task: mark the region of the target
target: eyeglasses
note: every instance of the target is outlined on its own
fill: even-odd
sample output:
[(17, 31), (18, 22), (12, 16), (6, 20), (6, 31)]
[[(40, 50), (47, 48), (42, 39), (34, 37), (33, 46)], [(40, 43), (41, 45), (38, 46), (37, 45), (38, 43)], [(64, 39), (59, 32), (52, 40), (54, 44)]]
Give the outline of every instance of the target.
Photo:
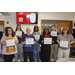
[(47, 31), (49, 30), (44, 30)]
[(28, 30), (26, 31), (30, 31), (32, 30)]
[(12, 32), (12, 30), (8, 30), (8, 32)]

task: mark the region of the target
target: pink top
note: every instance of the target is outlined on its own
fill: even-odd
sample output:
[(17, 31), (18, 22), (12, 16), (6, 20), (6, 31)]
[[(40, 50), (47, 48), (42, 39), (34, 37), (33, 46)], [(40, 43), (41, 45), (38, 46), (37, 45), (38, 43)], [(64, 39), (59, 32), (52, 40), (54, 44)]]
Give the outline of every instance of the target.
[[(12, 52), (6, 52), (6, 46), (4, 44), (3, 47), (2, 54), (5, 55), (10, 55), (18, 53), (17, 52), (17, 48), (15, 44), (16, 51)], [(6, 35), (5, 37), (5, 35), (1, 38), (1, 42), (5, 42)], [(17, 37), (15, 35), (14, 39), (15, 37), (15, 41), (18, 41)], [(8, 36), (11, 37), (13, 36)]]

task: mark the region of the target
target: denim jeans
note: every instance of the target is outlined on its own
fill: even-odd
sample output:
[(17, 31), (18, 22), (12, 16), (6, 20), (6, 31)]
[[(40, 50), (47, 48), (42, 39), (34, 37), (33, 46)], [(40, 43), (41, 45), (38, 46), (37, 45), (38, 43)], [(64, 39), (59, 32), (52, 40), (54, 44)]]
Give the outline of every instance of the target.
[(17, 45), (17, 54), (15, 54), (15, 61), (19, 60), (18, 59), (18, 54), (19, 52), (20, 60), (21, 62), (22, 60), (22, 51), (23, 53), (22, 44), (20, 43), (18, 44)]
[(35, 44), (34, 45), (33, 57), (33, 60), (35, 60), (35, 56), (38, 61), (39, 59), (39, 53), (40, 45), (41, 44), (37, 43)]

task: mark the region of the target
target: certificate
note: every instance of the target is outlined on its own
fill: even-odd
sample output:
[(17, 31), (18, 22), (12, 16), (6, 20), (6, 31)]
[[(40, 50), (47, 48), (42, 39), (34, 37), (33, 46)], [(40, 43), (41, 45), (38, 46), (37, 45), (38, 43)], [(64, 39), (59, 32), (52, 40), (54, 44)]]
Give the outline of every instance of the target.
[(63, 47), (68, 48), (68, 41), (60, 41), (60, 47)]
[(39, 40), (40, 39), (40, 35), (34, 35), (35, 39), (35, 40)]
[(22, 31), (16, 31), (16, 36), (19, 35), (17, 36), (22, 36)]
[(52, 38), (44, 38), (44, 44), (52, 44)]
[(34, 38), (26, 38), (26, 44), (34, 44)]
[(15, 39), (11, 39), (13, 40), (6, 40), (7, 46), (11, 46), (15, 45)]
[(51, 31), (51, 36), (57, 36), (57, 32), (55, 31)]

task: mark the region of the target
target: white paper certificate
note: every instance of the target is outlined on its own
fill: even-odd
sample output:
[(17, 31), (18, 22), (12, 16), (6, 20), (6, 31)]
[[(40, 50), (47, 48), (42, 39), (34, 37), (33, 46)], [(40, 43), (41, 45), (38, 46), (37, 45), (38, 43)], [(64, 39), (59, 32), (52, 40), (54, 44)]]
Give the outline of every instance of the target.
[(35, 39), (35, 40), (39, 40), (40, 39), (40, 35), (34, 35)]
[(55, 31), (51, 31), (51, 36), (57, 36), (57, 32)]
[(34, 38), (26, 38), (26, 44), (34, 44)]
[(16, 31), (16, 36), (19, 35), (17, 36), (22, 36), (22, 31)]
[(52, 38), (44, 38), (44, 44), (52, 44)]
[(68, 41), (60, 41), (60, 47), (63, 47), (68, 48)]
[(13, 40), (6, 40), (7, 46), (11, 46), (15, 45), (15, 39), (11, 39)]

